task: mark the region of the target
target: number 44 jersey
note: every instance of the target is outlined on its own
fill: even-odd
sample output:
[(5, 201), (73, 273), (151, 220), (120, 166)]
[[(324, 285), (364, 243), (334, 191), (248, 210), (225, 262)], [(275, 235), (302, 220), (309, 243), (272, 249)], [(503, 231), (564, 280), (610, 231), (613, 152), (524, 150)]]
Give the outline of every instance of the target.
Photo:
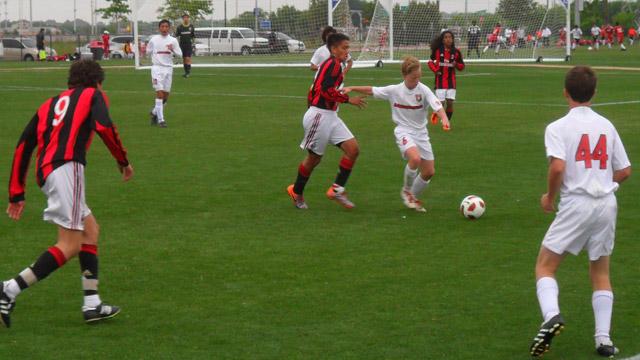
[(584, 106), (572, 108), (566, 116), (548, 125), (545, 132), (545, 144), (547, 157), (564, 160), (566, 165), (561, 190), (562, 197), (572, 194), (590, 195), (597, 198), (605, 196), (617, 190), (618, 184), (613, 181), (613, 172), (631, 166), (622, 142), (616, 129), (610, 121), (593, 111), (590, 107)]
[(92, 87), (84, 88), (80, 87), (67, 90), (52, 98), (42, 104), (23, 132), (17, 145), (13, 160), (9, 188), (10, 201), (15, 202), (24, 200), (26, 177), (31, 156), (37, 145), (36, 166), (36, 174), (38, 185), (43, 186), (47, 177), (52, 171), (68, 162), (73, 161), (86, 165), (86, 153), (91, 143), (94, 131), (98, 133), (120, 166), (124, 167), (129, 164), (126, 151), (123, 147), (116, 129), (110, 118), (108, 111), (108, 100), (102, 91)]

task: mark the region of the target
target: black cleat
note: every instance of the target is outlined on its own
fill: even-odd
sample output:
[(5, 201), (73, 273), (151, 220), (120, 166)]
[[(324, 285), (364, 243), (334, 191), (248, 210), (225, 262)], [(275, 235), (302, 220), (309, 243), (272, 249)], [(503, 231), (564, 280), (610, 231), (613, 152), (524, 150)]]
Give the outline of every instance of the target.
[(4, 291), (4, 283), (0, 281), (0, 322), (8, 329), (11, 325), (10, 314), (13, 310), (15, 306), (15, 300), (10, 299), (10, 298)]
[(162, 128), (166, 128), (168, 127), (165, 121), (161, 121), (157, 123), (158, 127)]
[(184, 78), (187, 78), (191, 75), (189, 73), (185, 73), (181, 76)]
[(619, 349), (616, 347), (611, 343), (609, 344), (601, 344), (597, 347), (596, 352), (601, 356), (612, 358), (614, 358), (615, 355), (619, 353)]
[(158, 124), (158, 120), (157, 115), (154, 115), (153, 112), (150, 112), (150, 125), (152, 125), (153, 126)]
[(86, 323), (90, 324), (99, 321), (109, 319), (114, 317), (120, 313), (120, 308), (116, 306), (109, 305), (102, 303), (94, 308), (83, 308), (83, 315)]
[(564, 328), (564, 321), (560, 314), (558, 314), (545, 323), (543, 323), (530, 348), (530, 355), (534, 357), (538, 357), (542, 356), (545, 352), (549, 351), (552, 339), (561, 332)]

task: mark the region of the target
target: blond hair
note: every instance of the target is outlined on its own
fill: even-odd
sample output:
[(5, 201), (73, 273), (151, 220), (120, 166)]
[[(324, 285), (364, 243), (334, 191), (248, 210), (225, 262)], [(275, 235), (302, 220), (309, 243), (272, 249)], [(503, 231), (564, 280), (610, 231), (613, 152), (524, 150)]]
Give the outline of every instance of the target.
[(421, 67), (419, 60), (415, 57), (411, 56), (406, 56), (402, 64), (402, 72), (403, 76), (409, 75), (409, 74), (418, 69)]

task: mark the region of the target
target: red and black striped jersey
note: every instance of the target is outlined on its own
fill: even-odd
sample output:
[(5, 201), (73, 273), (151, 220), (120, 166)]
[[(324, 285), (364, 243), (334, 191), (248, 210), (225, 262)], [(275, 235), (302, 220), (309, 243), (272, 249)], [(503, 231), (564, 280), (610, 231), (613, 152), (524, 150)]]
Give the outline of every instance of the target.
[(318, 69), (312, 86), (308, 95), (308, 106), (312, 106), (324, 109), (336, 111), (338, 107), (338, 103), (343, 103), (348, 102), (349, 98), (347, 95), (340, 92), (339, 88), (342, 83), (344, 78), (341, 61), (332, 56), (323, 62)]
[(435, 89), (456, 89), (456, 76), (455, 74), (456, 70), (463, 70), (465, 66), (461, 53), (457, 48), (447, 49), (442, 47), (431, 53), (431, 59), (428, 63), (429, 68), (435, 73)]
[(108, 101), (105, 95), (95, 88), (72, 88), (61, 93), (43, 103), (24, 130), (17, 145), (14, 156), (9, 186), (10, 202), (16, 202), (24, 200), (26, 180), (30, 159), (37, 145), (36, 164), (36, 174), (38, 185), (42, 186), (50, 173), (67, 162), (74, 161), (86, 165), (86, 153), (91, 143), (94, 131), (98, 133), (120, 166), (125, 166), (129, 164), (126, 151), (121, 142), (116, 129), (110, 118), (108, 111)]

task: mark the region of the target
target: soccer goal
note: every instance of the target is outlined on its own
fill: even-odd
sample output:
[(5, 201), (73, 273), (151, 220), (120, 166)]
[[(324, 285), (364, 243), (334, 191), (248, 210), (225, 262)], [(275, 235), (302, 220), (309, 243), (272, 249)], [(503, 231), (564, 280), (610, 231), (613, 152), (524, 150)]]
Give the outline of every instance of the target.
[(381, 62), (399, 62), (406, 54), (428, 60), (430, 53), (429, 43), (446, 28), (454, 33), (456, 44), (468, 61), (545, 61), (564, 60), (571, 53), (566, 29), (570, 21), (565, 0), (374, 0), (368, 1), (328, 0), (130, 0), (134, 35), (135, 62), (137, 68), (147, 68), (151, 62), (145, 51), (148, 37), (157, 33), (159, 19), (169, 19), (172, 23), (172, 33), (182, 21), (181, 16), (188, 13), (195, 28), (192, 62), (194, 67), (273, 67), (308, 66), (313, 51), (323, 44), (320, 35), (323, 28), (329, 25), (350, 36), (352, 53), (356, 66), (369, 66)]

